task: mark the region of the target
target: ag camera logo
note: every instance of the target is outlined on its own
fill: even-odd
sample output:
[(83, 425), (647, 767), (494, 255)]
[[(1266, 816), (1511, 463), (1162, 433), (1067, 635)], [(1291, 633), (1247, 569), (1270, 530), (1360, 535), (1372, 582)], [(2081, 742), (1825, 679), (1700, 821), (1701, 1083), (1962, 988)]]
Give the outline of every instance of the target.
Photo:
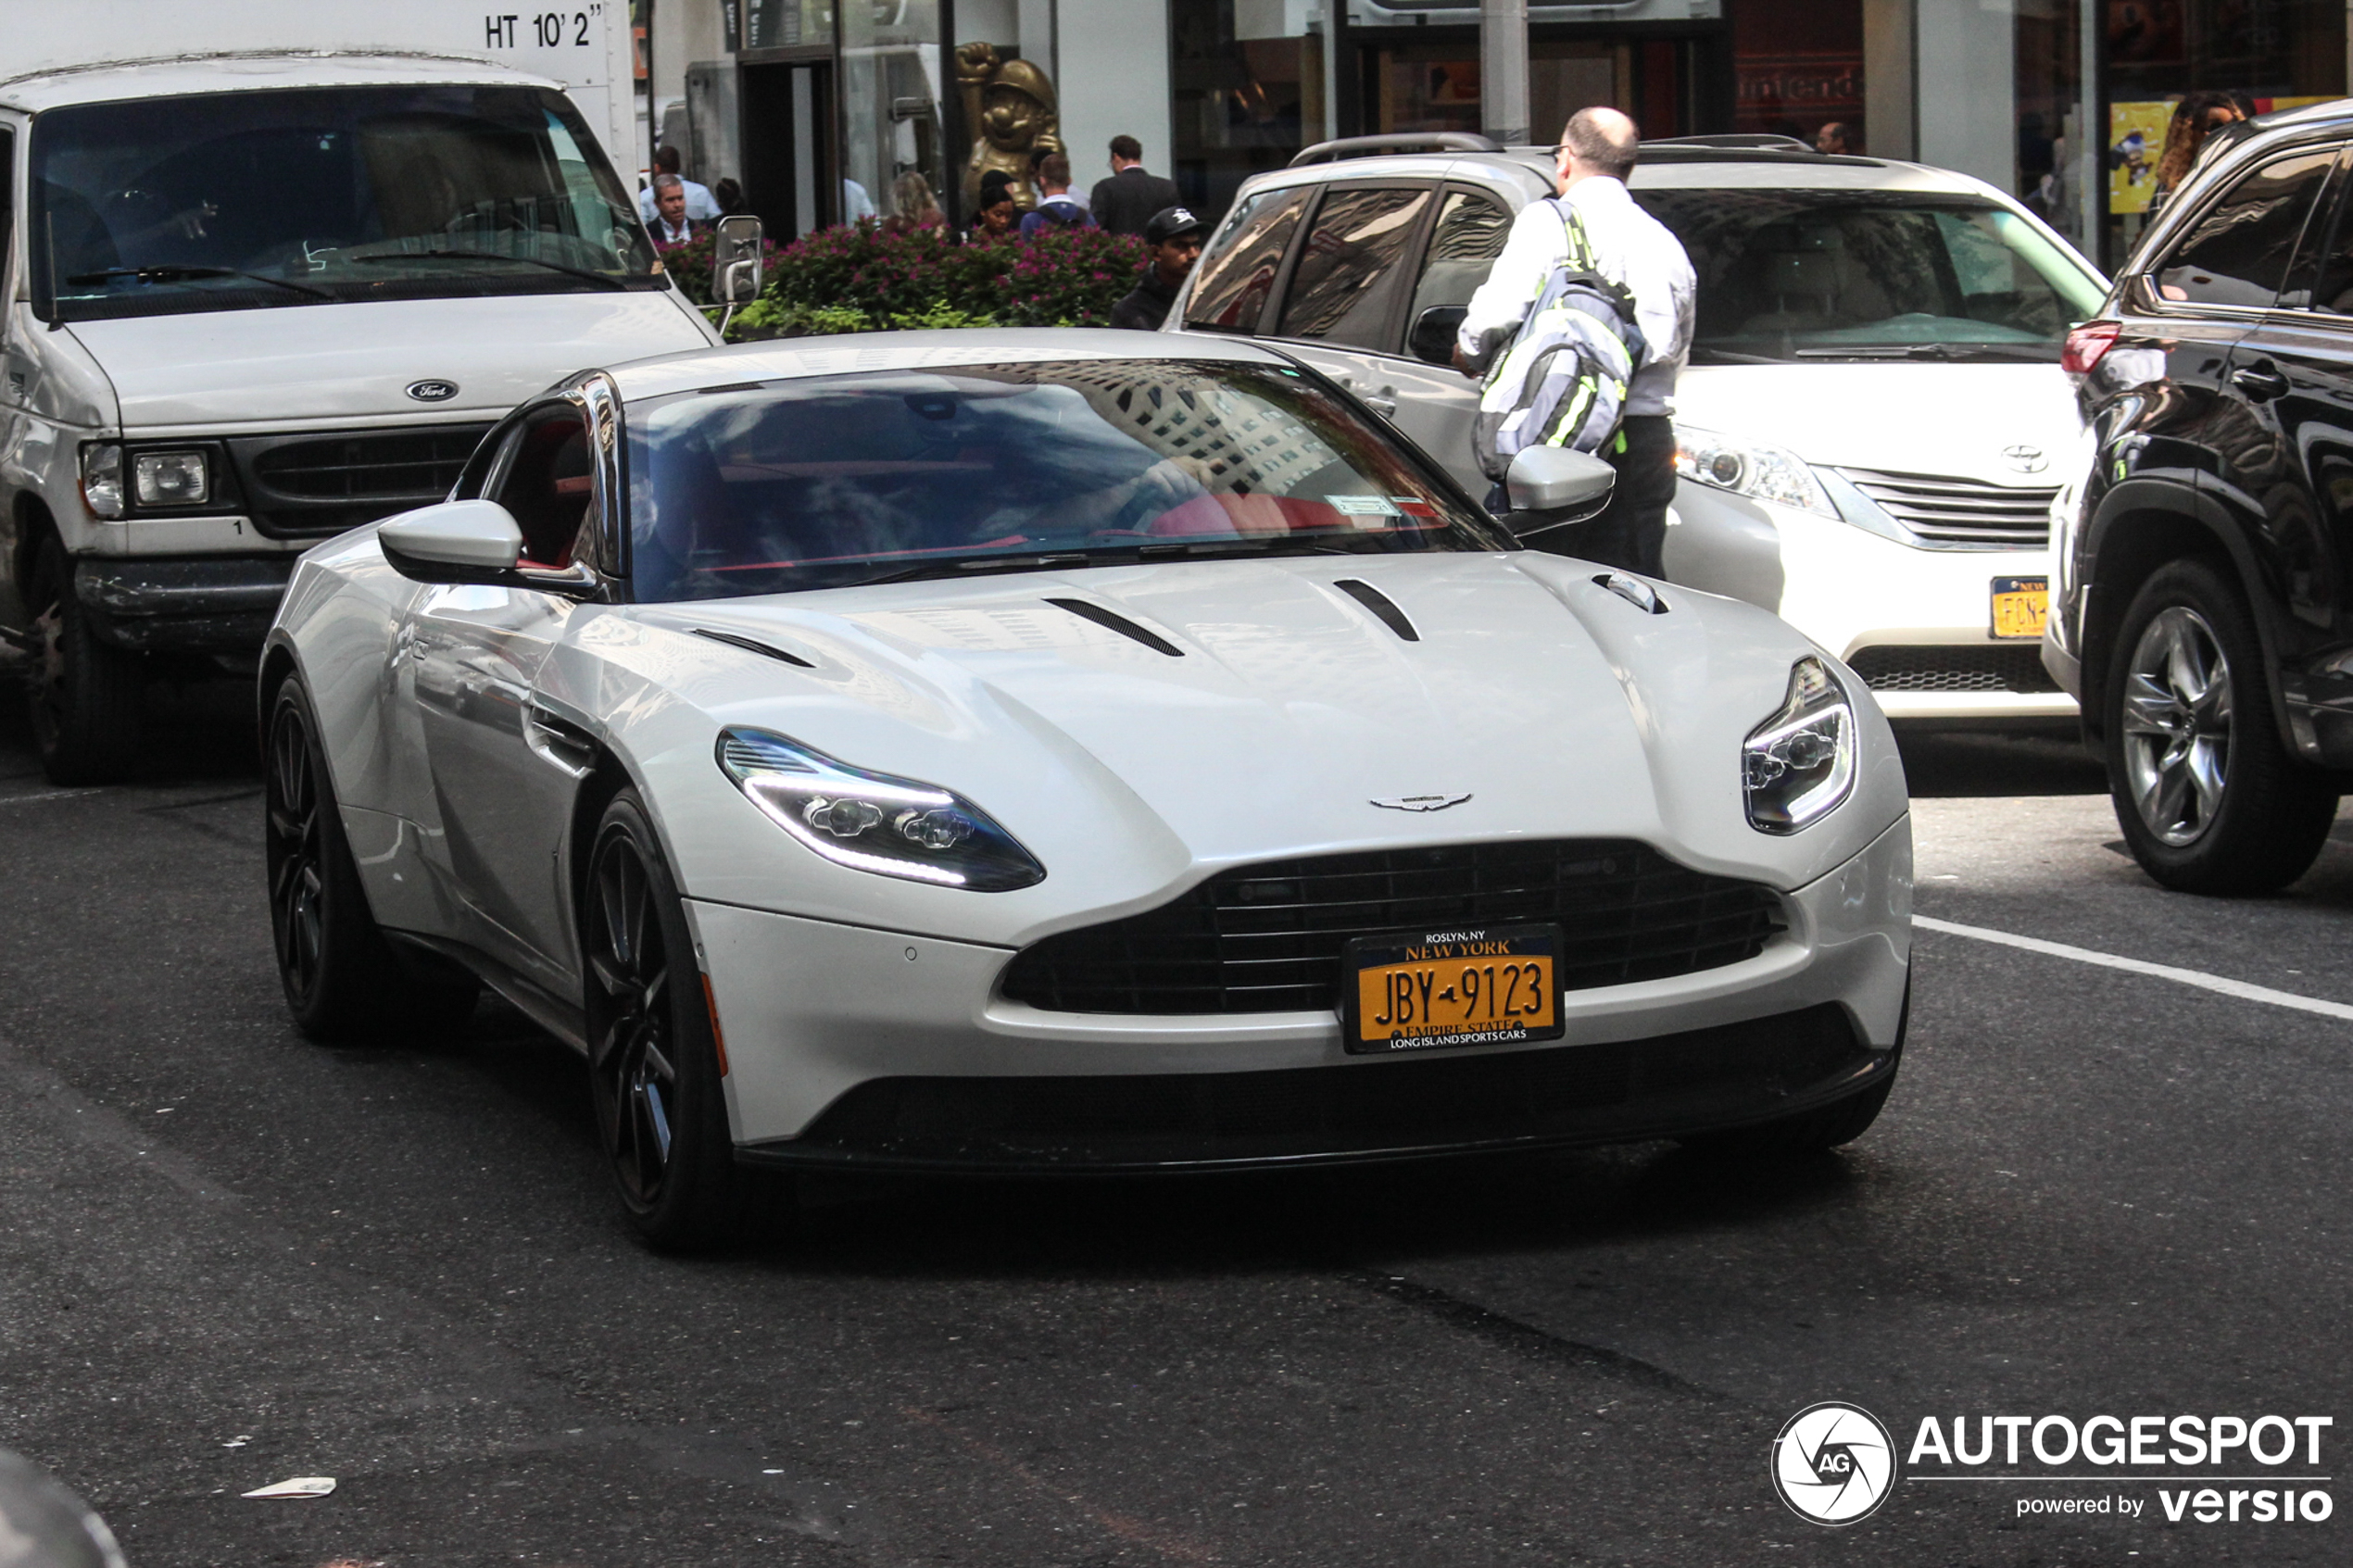
[(1776, 1493), (1792, 1511), (1810, 1522), (1831, 1526), (1850, 1524), (1869, 1516), (1885, 1502), (1897, 1478), (1896, 1449), (1887, 1428), (1868, 1411), (1850, 1404), (1829, 1400), (1806, 1408), (1789, 1420), (1772, 1444), (1770, 1472)]

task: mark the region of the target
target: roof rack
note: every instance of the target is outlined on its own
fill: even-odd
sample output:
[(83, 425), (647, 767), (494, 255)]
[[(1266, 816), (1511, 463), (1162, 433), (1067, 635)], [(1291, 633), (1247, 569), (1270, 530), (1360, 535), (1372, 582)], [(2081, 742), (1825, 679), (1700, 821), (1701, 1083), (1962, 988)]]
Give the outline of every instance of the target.
[(1441, 152), (1496, 152), (1504, 150), (1502, 144), (1483, 135), (1462, 132), (1416, 132), (1342, 138), (1309, 145), (1291, 159), (1287, 167), (1297, 168), (1315, 164), (1387, 154), (1409, 154)]
[(1725, 149), (1815, 152), (1815, 148), (1800, 139), (1779, 133), (1744, 132), (1682, 135), (1644, 140), (1641, 144), (1642, 148), (1682, 146)]

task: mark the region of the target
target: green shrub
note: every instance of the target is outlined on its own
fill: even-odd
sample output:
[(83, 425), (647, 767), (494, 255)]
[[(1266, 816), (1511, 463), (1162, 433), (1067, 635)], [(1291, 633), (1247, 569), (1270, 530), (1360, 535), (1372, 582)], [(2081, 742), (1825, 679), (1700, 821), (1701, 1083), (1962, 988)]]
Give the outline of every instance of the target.
[(1111, 307), (1134, 286), (1146, 258), (1141, 240), (1092, 230), (1050, 231), (1032, 239), (962, 244), (937, 228), (897, 236), (864, 222), (824, 230), (778, 250), (772, 258), (761, 303), (774, 302), (778, 316), (737, 322), (765, 330), (811, 332), (915, 328), (1107, 324)]

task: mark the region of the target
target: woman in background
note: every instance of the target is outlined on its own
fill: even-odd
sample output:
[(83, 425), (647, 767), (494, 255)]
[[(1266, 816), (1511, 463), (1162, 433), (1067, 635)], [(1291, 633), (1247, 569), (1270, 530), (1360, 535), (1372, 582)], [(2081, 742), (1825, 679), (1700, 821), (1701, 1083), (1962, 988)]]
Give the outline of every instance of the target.
[(899, 176), (892, 187), (894, 213), (883, 225), (887, 233), (902, 234), (945, 226), (946, 219), (925, 176), (919, 171), (911, 170)]
[(2218, 91), (2202, 91), (2187, 94), (2174, 107), (2156, 172), (2149, 209), (2152, 217), (2185, 180), (2210, 133), (2247, 118), (2231, 94)]

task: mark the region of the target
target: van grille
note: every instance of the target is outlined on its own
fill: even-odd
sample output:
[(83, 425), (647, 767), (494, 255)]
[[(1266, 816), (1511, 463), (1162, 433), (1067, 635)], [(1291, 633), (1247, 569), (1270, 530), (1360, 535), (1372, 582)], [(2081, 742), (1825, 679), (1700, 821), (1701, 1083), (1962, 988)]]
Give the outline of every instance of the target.
[(1001, 991), (1009, 998), (1049, 1010), (1143, 1014), (1321, 1010), (1334, 1009), (1343, 948), (1353, 938), (1472, 924), (1556, 923), (1563, 931), (1562, 982), (1573, 990), (1680, 975), (1754, 958), (1782, 923), (1777, 895), (1761, 884), (1691, 871), (1642, 844), (1626, 841), (1542, 840), (1357, 852), (1261, 864), (1225, 872), (1156, 910), (1048, 937), (1019, 953), (1006, 970)]
[(257, 527), (270, 536), (326, 535), (445, 498), (490, 425), (469, 424), (387, 430), (362, 430), (232, 440), (230, 444)]
[(1857, 469), (1835, 470), (1930, 548), (2038, 549), (2048, 547), (2050, 508), (2058, 488), (1998, 485), (1964, 478), (1919, 475)]

